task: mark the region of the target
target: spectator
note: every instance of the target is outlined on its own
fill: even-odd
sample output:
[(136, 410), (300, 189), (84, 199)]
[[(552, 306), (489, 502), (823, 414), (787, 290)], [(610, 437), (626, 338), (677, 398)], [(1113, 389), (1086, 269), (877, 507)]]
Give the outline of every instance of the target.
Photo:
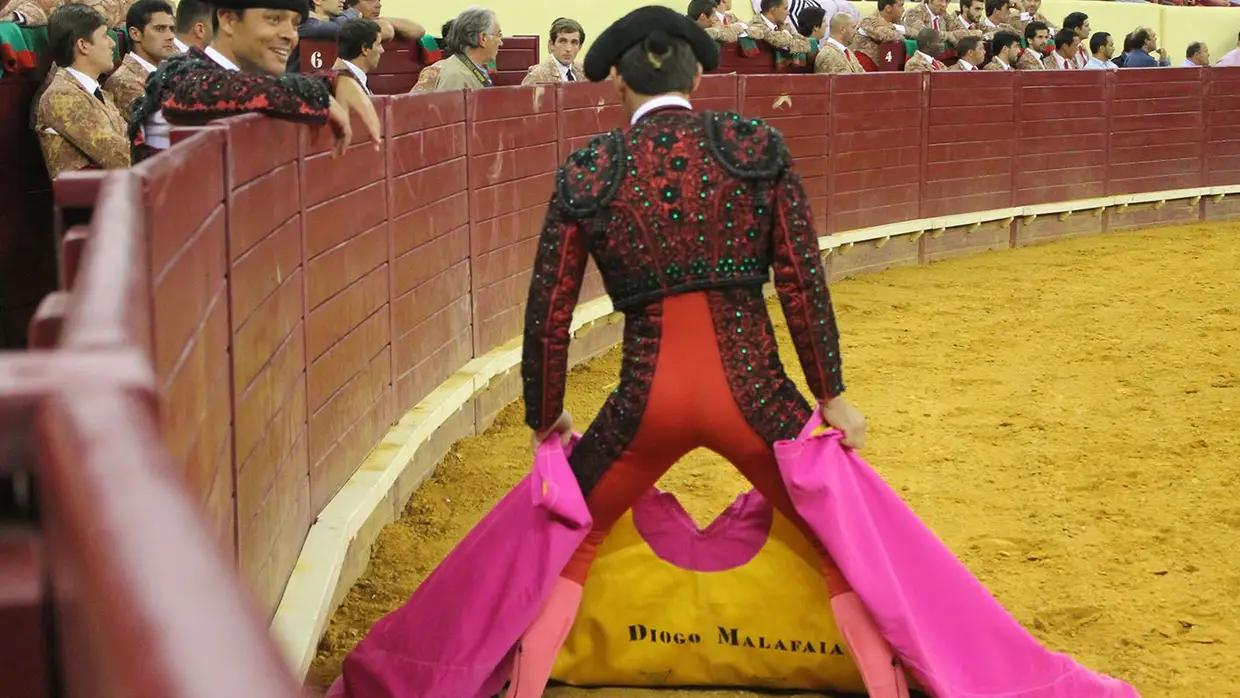
[(1185, 60), (1180, 67), (1204, 67), (1209, 65), (1209, 50), (1207, 44), (1200, 42), (1193, 42), (1188, 46)]
[(175, 43), (173, 8), (166, 0), (137, 0), (129, 9), (126, 20), (127, 32), (131, 47), (119, 66), (112, 73), (102, 88), (111, 95), (123, 119), (127, 123), (133, 102), (144, 93), (147, 78), (163, 60), (177, 54)]
[(982, 20), (980, 28), (986, 38), (992, 38), (997, 32), (1019, 33), (1016, 28), (1006, 22), (1010, 18), (1008, 0), (985, 0), (985, 6), (986, 16)]
[(398, 35), (404, 38), (414, 40), (420, 39), (426, 32), (418, 23), (402, 18), (380, 17), (382, 0), (347, 0), (347, 7), (358, 12), (359, 16), (375, 20), (382, 28), (382, 40), (389, 40)]
[(344, 152), (352, 138), (350, 112), (358, 114), (370, 133), (376, 150), (379, 146), (379, 119), (369, 98), (360, 85), (347, 72), (309, 75), (285, 74), (288, 56), (297, 41), (296, 25), (308, 14), (307, 0), (219, 0), (213, 19), (214, 42), (203, 52), (192, 48), (188, 53), (168, 59), (149, 77), (145, 94), (135, 103), (129, 126), (129, 136), (134, 145), (135, 160), (140, 160), (170, 146), (165, 124), (162, 130), (160, 115), (170, 123), (201, 124), (217, 118), (255, 112), (303, 123), (322, 125), (331, 124), (336, 136), (334, 156)]
[(917, 35), (917, 49), (912, 57), (905, 63), (905, 72), (917, 72), (946, 70), (946, 66), (938, 60), (944, 49), (943, 36), (935, 29), (926, 26)]
[(1073, 70), (1077, 68), (1075, 57), (1080, 51), (1081, 40), (1078, 33), (1068, 28), (1063, 28), (1055, 35), (1055, 51), (1044, 58), (1043, 62), (1045, 69)]
[(986, 48), (982, 37), (966, 36), (954, 47), (960, 59), (948, 70), (961, 71), (976, 71), (986, 58)]
[(1114, 57), (1111, 61), (1118, 67), (1125, 67), (1126, 62), (1131, 53), (1140, 46), (1136, 39), (1136, 29), (1125, 36), (1122, 53), (1118, 56)]
[(49, 175), (53, 179), (63, 172), (97, 168), (106, 169), (124, 168), (130, 165), (129, 145), (125, 135), (125, 124), (109, 95), (102, 90), (98, 81), (102, 74), (112, 69), (115, 43), (109, 34), (105, 18), (89, 5), (65, 4), (52, 12), (48, 20), (48, 42), (52, 58), (61, 69), (54, 72), (48, 87), (39, 98), (35, 114), (35, 125)]
[(1125, 58), (1124, 67), (1129, 68), (1158, 67), (1166, 65), (1166, 61), (1155, 59), (1152, 54), (1158, 53), (1161, 58), (1162, 53), (1157, 44), (1157, 35), (1152, 29), (1144, 28), (1139, 28), (1132, 34), (1132, 52)]
[(39, 27), (48, 26), (50, 13), (67, 4), (83, 4), (93, 8), (103, 16), (107, 27), (112, 28), (122, 28), (129, 5), (133, 0), (79, 0), (75, 3), (68, 0), (14, 0), (8, 6), (0, 11), (0, 22), (9, 22), (29, 27)]
[(791, 53), (808, 53), (811, 49), (809, 40), (796, 32), (790, 25), (788, 0), (760, 0), (760, 11), (748, 25), (747, 34), (752, 39), (765, 41), (775, 47)]
[(438, 42), (443, 58), (431, 65), (424, 67), (419, 74), (418, 80), (409, 93), (423, 93), (435, 91), (440, 71), (458, 51), (448, 41), (455, 19), (443, 23), (441, 30), (442, 39)]
[(740, 20), (732, 11), (732, 0), (719, 0), (716, 7), (716, 17), (722, 25), (736, 28), (741, 34), (746, 30), (748, 25)]
[(735, 42), (739, 39), (742, 29), (737, 25), (729, 26), (726, 22), (726, 15), (719, 13), (717, 0), (691, 0), (686, 13), (688, 17), (705, 30), (708, 35), (714, 40), (721, 43), (730, 43)]
[(830, 20), (830, 35), (822, 45), (815, 61), (814, 73), (823, 73), (855, 74), (865, 72), (852, 50), (847, 48), (854, 40), (856, 31), (853, 17), (846, 13), (837, 13)]
[(1216, 66), (1240, 66), (1240, 36), (1237, 37), (1237, 46), (1224, 55), (1216, 64)]
[(179, 0), (176, 4), (174, 45), (179, 53), (183, 54), (189, 51), (190, 45), (204, 51), (213, 39), (212, 18), (215, 10), (209, 3), (202, 0)]
[(379, 24), (373, 20), (364, 18), (356, 18), (341, 24), (337, 37), (338, 57), (333, 69), (349, 71), (368, 95), (373, 94), (368, 86), (368, 74), (378, 68), (384, 50), (381, 39), (382, 30)]
[(816, 51), (827, 33), (825, 10), (815, 4), (802, 9), (795, 19), (798, 33), (805, 37), (811, 39), (812, 49)]
[(987, 70), (1002, 71), (1011, 70), (1020, 57), (1021, 48), (1019, 35), (1007, 32), (998, 32), (992, 41), (993, 56), (983, 69)]
[(877, 0), (877, 11), (861, 20), (855, 35), (851, 48), (861, 65), (868, 71), (877, 71), (878, 48), (881, 44), (903, 40), (907, 33), (907, 28), (900, 23), (904, 10), (904, 0)]
[(1043, 62), (1045, 51), (1049, 41), (1049, 27), (1041, 21), (1031, 21), (1026, 26), (1024, 32), (1027, 48), (1021, 51), (1015, 67), (1019, 70), (1042, 70), (1046, 67)]
[(1116, 70), (1116, 65), (1111, 62), (1114, 52), (1114, 45), (1110, 34), (1106, 32), (1097, 32), (1090, 37), (1090, 46), (1091, 56), (1084, 69), (1091, 70)]
[[(567, 18), (557, 18), (551, 26), (547, 47), (549, 55), (543, 62), (530, 68), (521, 84), (526, 85), (545, 83), (572, 82), (585, 81), (585, 76), (583, 70), (576, 60), (584, 41), (585, 35), (583, 27), (575, 20)], [(707, 16), (713, 18), (713, 6)]]
[[(1088, 17), (1084, 12), (1073, 12), (1065, 16), (1063, 30), (1072, 30), (1080, 40), (1077, 42), (1078, 52), (1068, 57), (1074, 62), (1074, 68), (1083, 69), (1088, 59), (1079, 48), (1088, 45), (1091, 29)], [(1056, 32), (1057, 39), (1060, 34)], [(1058, 39), (1055, 45), (1059, 45)]]
[(961, 22), (966, 28), (981, 30), (982, 19), (985, 17), (986, 0), (960, 0), (960, 10), (959, 14)]
[(467, 8), (456, 17), (447, 40), (456, 53), (449, 59), (445, 59), (439, 67), (433, 91), (443, 91), (491, 87), (493, 83), (486, 67), (496, 57), (503, 40), (502, 29), (493, 10), (476, 6)]
[(964, 36), (973, 35), (982, 36), (980, 29), (970, 29), (965, 27), (959, 16), (947, 12), (948, 0), (927, 0), (927, 2), (914, 5), (905, 10), (903, 21), (908, 33), (918, 37), (924, 28), (931, 28), (940, 34), (940, 41), (946, 41), (955, 44)]
[(1026, 29), (1029, 23), (1036, 21), (1043, 23), (1048, 30), (1048, 34), (1058, 31), (1040, 11), (1042, 0), (1024, 0), (1022, 7), (1023, 9), (1018, 16), (1010, 20), (1008, 23), (1020, 30), (1018, 35), (1023, 36)]

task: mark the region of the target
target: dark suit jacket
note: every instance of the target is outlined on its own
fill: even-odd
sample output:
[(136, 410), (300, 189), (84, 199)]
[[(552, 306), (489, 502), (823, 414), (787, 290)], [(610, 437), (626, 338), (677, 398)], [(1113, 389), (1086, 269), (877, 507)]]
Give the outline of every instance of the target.
[(1125, 61), (1123, 67), (1128, 68), (1155, 67), (1159, 67), (1159, 62), (1153, 58), (1150, 54), (1141, 49), (1137, 49), (1131, 52)]

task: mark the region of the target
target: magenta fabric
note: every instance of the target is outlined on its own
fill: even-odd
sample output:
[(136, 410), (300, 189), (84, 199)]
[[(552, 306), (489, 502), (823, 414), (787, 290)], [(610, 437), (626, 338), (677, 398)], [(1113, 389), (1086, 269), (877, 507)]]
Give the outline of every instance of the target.
[(885, 639), (933, 698), (1135, 698), (1139, 695), (1131, 685), (1082, 667), (1067, 656), (1046, 650), (993, 597), (870, 466), (842, 443), (839, 431), (811, 435), (822, 422), (818, 411), (797, 440), (776, 443), (775, 449), (782, 476), (795, 507), (823, 543), (875, 619)]
[(549, 439), (535, 456), (532, 471), (464, 538), (403, 605), (377, 622), (358, 646), (343, 660), (342, 675), (329, 690), (327, 698), (482, 698), (498, 693), (509, 676), (516, 642), (535, 618), (563, 568), (591, 528), (592, 521), (559, 439)]
[(738, 496), (731, 505), (704, 529), (699, 528), (674, 495), (652, 488), (631, 508), (634, 526), (655, 555), (666, 562), (686, 570), (702, 572), (715, 572), (737, 568), (749, 562), (759, 553), (767, 542), (773, 520), (774, 510), (758, 491), (751, 490)]

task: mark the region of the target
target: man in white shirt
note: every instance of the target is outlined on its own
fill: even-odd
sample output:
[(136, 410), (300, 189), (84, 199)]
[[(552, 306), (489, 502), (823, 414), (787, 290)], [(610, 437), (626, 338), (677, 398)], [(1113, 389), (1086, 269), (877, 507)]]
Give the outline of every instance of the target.
[(214, 36), (212, 20), (213, 8), (203, 0), (179, 0), (176, 4), (174, 45), (179, 53), (183, 54), (188, 52), (191, 46), (204, 51), (210, 44)]
[(1003, 31), (997, 33), (992, 42), (993, 56), (983, 69), (990, 71), (1003, 71), (1012, 70), (1021, 54), (1020, 36), (1009, 32)]
[(1110, 34), (1106, 32), (1095, 32), (1090, 39), (1091, 56), (1083, 68), (1087, 70), (1116, 70), (1119, 68), (1111, 61), (1114, 53), (1114, 43)]
[(382, 43), (382, 29), (376, 21), (364, 18), (356, 18), (346, 22), (341, 26), (337, 36), (338, 56), (334, 69), (339, 70), (346, 70), (353, 76), (368, 95), (373, 94), (368, 85), (367, 75), (378, 67), (384, 51)]
[(550, 84), (562, 82), (580, 82), (585, 80), (584, 72), (576, 60), (585, 38), (585, 32), (580, 23), (573, 19), (561, 17), (554, 21), (549, 32), (547, 46), (548, 56), (543, 62), (530, 67), (521, 85)]
[(1185, 59), (1180, 67), (1204, 67), (1209, 65), (1209, 50), (1207, 45), (1202, 42), (1193, 42), (1188, 46)]
[(948, 69), (952, 71), (971, 71), (978, 70), (986, 55), (986, 48), (982, 38), (977, 36), (965, 36), (954, 47), (960, 59)]
[(1081, 39), (1075, 31), (1066, 28), (1060, 30), (1055, 36), (1055, 51), (1044, 58), (1043, 62), (1045, 69), (1072, 70), (1077, 69), (1076, 57), (1080, 51)]

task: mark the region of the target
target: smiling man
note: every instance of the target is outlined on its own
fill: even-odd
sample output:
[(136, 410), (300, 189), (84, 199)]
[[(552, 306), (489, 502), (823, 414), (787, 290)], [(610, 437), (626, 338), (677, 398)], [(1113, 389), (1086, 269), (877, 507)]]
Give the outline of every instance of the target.
[(219, 118), (253, 112), (313, 125), (331, 124), (336, 136), (334, 155), (344, 152), (351, 139), (350, 112), (358, 113), (370, 134), (377, 150), (379, 146), (379, 119), (367, 94), (349, 72), (328, 71), (307, 75), (285, 74), (287, 61), (298, 42), (297, 27), (308, 14), (307, 0), (217, 0), (213, 20), (215, 39), (204, 52), (193, 47), (188, 53), (166, 60), (148, 80), (145, 94), (136, 102), (128, 124), (136, 162), (169, 146), (168, 124), (199, 125)]
[(521, 84), (526, 85), (581, 81), (585, 79), (584, 72), (576, 60), (584, 41), (585, 35), (583, 28), (577, 21), (567, 18), (558, 18), (552, 23), (547, 48), (549, 56), (541, 63), (530, 67)]

